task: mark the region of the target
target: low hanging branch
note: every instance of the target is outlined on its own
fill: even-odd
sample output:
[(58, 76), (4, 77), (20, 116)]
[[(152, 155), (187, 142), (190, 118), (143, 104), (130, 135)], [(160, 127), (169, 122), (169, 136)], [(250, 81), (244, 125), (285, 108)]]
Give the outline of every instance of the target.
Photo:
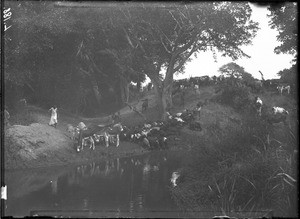
[(147, 120), (145, 116), (134, 107), (132, 106), (127, 102), (124, 103), (131, 109), (131, 110), (135, 112), (139, 115), (145, 120)]

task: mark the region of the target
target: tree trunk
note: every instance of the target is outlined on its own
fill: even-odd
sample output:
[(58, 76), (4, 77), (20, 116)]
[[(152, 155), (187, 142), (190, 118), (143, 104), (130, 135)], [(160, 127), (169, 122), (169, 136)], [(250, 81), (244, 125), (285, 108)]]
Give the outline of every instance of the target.
[(153, 82), (154, 87), (157, 99), (158, 109), (159, 111), (160, 119), (165, 120), (166, 118), (166, 112), (168, 112), (172, 107), (173, 106), (172, 101), (172, 84), (167, 84), (164, 86), (159, 86), (159, 83), (155, 82)]
[[(95, 96), (95, 98), (97, 102), (98, 106), (101, 106), (101, 98), (102, 100), (101, 94), (100, 94), (98, 85), (96, 79), (92, 76), (90, 76), (90, 81), (92, 85), (92, 89)], [(93, 74), (93, 73), (94, 72), (90, 73)]]
[(126, 79), (121, 76), (120, 79), (120, 87), (121, 93), (122, 103), (128, 103), (129, 99), (129, 88), (130, 84)]

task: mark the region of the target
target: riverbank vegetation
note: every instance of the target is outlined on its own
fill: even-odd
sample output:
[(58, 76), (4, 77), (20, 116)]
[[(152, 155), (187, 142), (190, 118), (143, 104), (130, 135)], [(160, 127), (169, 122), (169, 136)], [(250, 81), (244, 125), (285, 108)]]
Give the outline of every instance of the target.
[[(173, 197), (179, 206), (195, 215), (201, 215), (201, 212), (210, 211), (219, 212), (225, 215), (236, 217), (260, 217), (265, 216), (270, 217), (273, 213), (271, 209), (276, 209), (276, 215), (295, 217), (297, 214), (297, 170), (298, 157), (297, 116), (296, 112), (291, 112), (289, 125), (277, 124), (269, 124), (267, 120), (254, 114), (248, 109), (249, 105), (243, 105), (247, 107), (240, 111), (241, 119), (241, 125), (233, 127), (224, 134), (220, 133), (217, 137), (210, 139), (210, 143), (204, 145), (200, 140), (192, 149), (187, 158), (177, 187), (171, 189)], [(262, 97), (265, 101), (265, 110), (263, 116), (269, 116), (267, 110), (270, 106), (275, 104), (284, 105), (290, 109), (294, 107), (292, 99), (288, 98), (283, 98), (266, 92)], [(247, 93), (247, 91), (235, 93), (239, 96)], [(229, 91), (224, 91), (225, 94), (232, 90), (232, 86)], [(234, 101), (230, 104), (234, 107)], [(219, 205), (218, 209), (214, 208)]]

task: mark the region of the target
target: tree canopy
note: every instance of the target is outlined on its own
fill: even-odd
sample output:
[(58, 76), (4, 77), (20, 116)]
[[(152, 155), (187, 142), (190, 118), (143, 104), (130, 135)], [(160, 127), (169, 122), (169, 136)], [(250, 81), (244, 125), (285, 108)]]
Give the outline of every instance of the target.
[(297, 42), (298, 28), (297, 3), (295, 2), (286, 2), (286, 3), (274, 6), (269, 6), (268, 9), (271, 13), (269, 16), (271, 19), (269, 23), (270, 27), (273, 29), (277, 29), (279, 33), (277, 36), (277, 40), (282, 43), (274, 49), (275, 53), (286, 53), (294, 55), (296, 61), (297, 51)]
[(188, 3), (106, 3), (44, 2), (13, 2), (6, 2), (6, 7), (12, 7), (14, 12), (13, 27), (5, 34), (5, 80), (13, 87), (20, 86), (24, 88), (25, 95), (30, 96), (33, 101), (40, 102), (61, 104), (78, 110), (82, 108), (89, 109), (95, 109), (110, 105), (105, 103), (113, 103), (120, 105), (128, 100), (128, 86), (131, 81), (140, 83), (144, 80), (146, 75), (151, 79), (156, 91), (159, 105), (163, 111), (167, 104), (172, 105), (171, 91), (174, 73), (183, 73), (185, 64), (198, 52), (210, 50), (219, 52), (223, 55), (236, 59), (247, 55), (241, 50), (241, 46), (250, 44), (258, 29), (258, 24), (250, 20), (251, 10), (247, 2), (210, 2)]

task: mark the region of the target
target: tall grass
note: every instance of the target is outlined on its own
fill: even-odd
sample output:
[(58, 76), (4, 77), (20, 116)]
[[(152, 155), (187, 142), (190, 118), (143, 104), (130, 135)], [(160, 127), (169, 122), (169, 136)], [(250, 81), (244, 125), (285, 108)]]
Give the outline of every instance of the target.
[(296, 184), (297, 174), (297, 159), (293, 154), (291, 148), (296, 149), (297, 145), (297, 140), (295, 136), (294, 130), (290, 130), (289, 127), (285, 127), (286, 131), (291, 134), (286, 136), (285, 142), (278, 140), (274, 134), (274, 129), (268, 124), (259, 118), (248, 115), (244, 115), (241, 126), (230, 134), (225, 136), (221, 136), (221, 141), (218, 140), (214, 141), (214, 147), (195, 147), (191, 152), (186, 162), (183, 173), (182, 182), (172, 190), (172, 195), (177, 204), (187, 210), (196, 212), (203, 209), (210, 210), (214, 212), (221, 212), (229, 216), (246, 217), (258, 217), (267, 216), (268, 211), (274, 211), (275, 216), (280, 216), (297, 217), (297, 188)]

